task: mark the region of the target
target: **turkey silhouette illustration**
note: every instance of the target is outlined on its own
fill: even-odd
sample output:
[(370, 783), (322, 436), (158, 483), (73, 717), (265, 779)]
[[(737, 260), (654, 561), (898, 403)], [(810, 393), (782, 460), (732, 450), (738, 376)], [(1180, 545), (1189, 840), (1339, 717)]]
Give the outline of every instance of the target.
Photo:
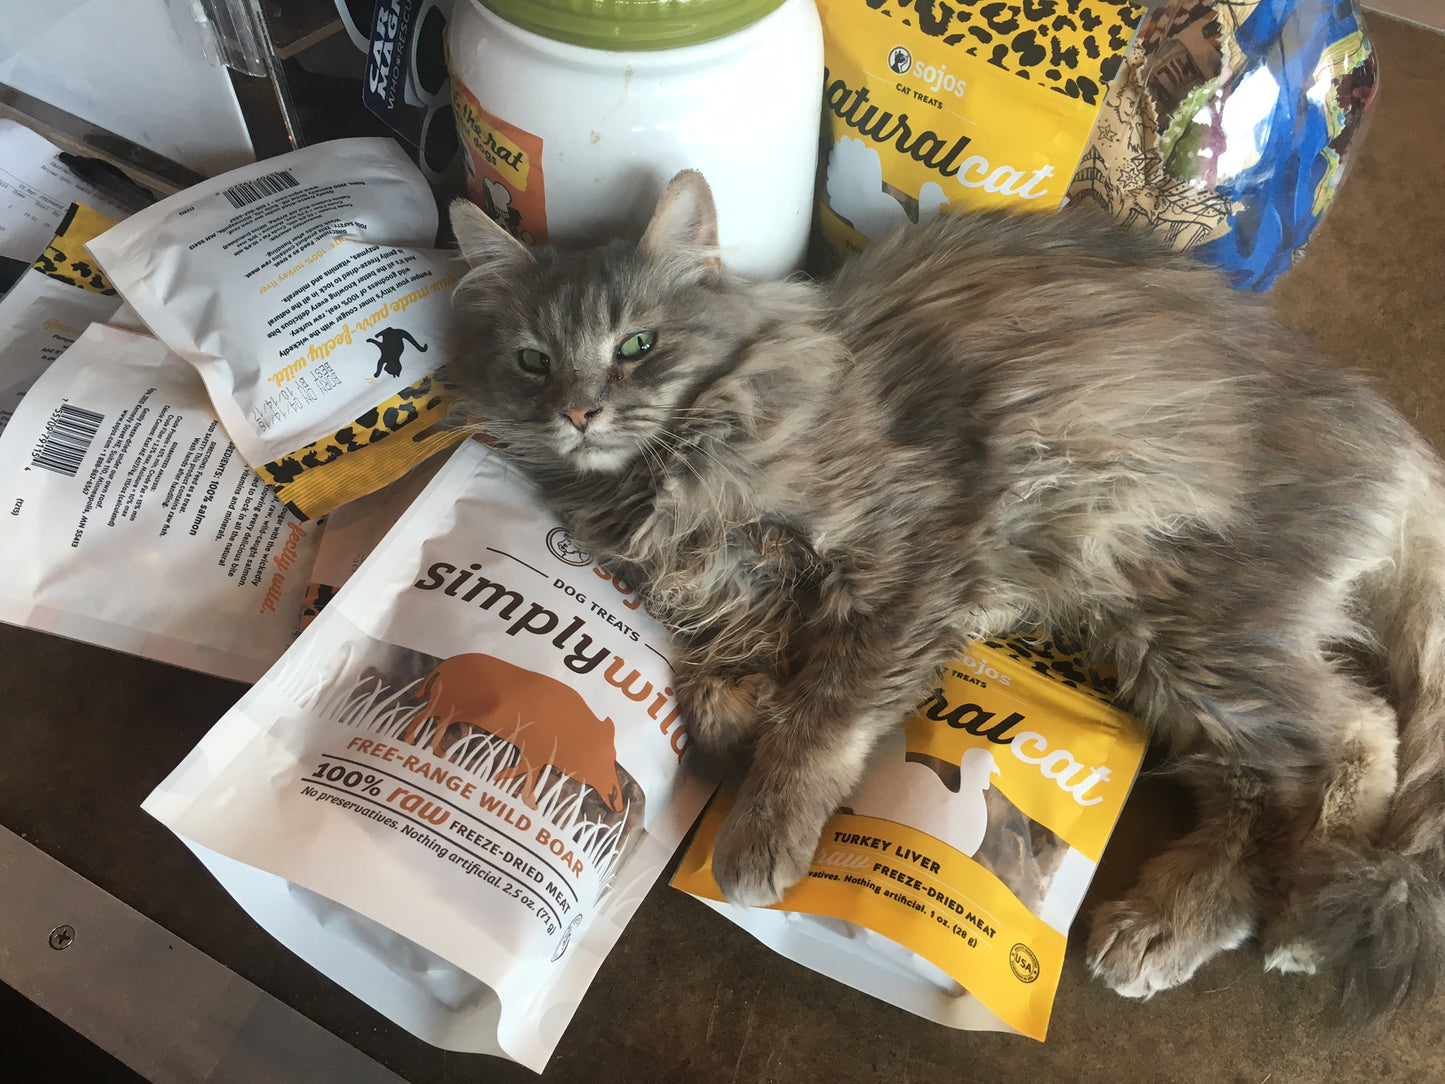
[(402, 732), (401, 741), (415, 744), (426, 721), (436, 723), (428, 744), (439, 758), (446, 756), (448, 733), (459, 724), (489, 733), (516, 747), (518, 760), (495, 775), (494, 782), (523, 779), (522, 801), (532, 809), (538, 808), (536, 788), (549, 767), (594, 790), (611, 812), (622, 813), (625, 805), (617, 772), (614, 723), (610, 718), (598, 718), (575, 690), (558, 680), (479, 652), (451, 656), (438, 664), (425, 679), (421, 690), (426, 699)]
[(397, 327), (387, 327), (382, 329), (374, 336), (368, 337), (366, 341), (376, 346), (379, 352), (374, 378), (380, 377), (384, 369), (389, 376), (398, 377), (402, 375), (401, 357), (408, 343), (420, 352), (427, 352), (428, 346), (419, 342), (405, 329)]
[(977, 854), (988, 830), (988, 805), (986, 796), (993, 776), (1001, 773), (989, 749), (969, 748), (961, 757), (959, 789), (953, 793), (930, 765), (907, 758), (901, 730), (880, 751), (859, 789), (845, 802), (855, 814), (882, 818), (908, 825), (946, 843), (971, 858)]

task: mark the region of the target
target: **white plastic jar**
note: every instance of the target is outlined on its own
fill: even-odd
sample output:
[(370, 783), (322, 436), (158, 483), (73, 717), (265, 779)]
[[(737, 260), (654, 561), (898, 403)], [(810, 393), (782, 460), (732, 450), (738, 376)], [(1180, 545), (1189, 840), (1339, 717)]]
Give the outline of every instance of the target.
[(448, 47), (455, 113), (467, 171), (469, 196), (518, 237), (530, 243), (591, 244), (643, 229), (666, 182), (681, 169), (699, 169), (714, 190), (723, 262), (735, 272), (758, 277), (781, 277), (802, 266), (812, 219), (823, 74), (821, 28), (812, 0), (458, 0), (449, 27)]

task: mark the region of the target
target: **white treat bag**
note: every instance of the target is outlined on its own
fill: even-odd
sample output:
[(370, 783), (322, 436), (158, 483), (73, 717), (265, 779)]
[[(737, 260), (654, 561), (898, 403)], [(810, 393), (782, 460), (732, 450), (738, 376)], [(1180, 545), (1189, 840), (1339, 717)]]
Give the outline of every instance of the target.
[(606, 954), (696, 817), (709, 789), (681, 768), (686, 737), (673, 700), (666, 634), (536, 506), (529, 485), (482, 445), (470, 441), (456, 450), (401, 519), (283, 657), (148, 798), (144, 807), (189, 843), (243, 907), (289, 948), (417, 1036), (448, 1049), (499, 1054), (541, 1070)]
[(152, 338), (94, 324), (33, 384), (0, 439), (0, 498), (8, 515), (0, 540), (0, 561), (7, 573), (0, 587), (0, 620), (237, 680), (254, 681), (281, 655), (296, 634), (319, 528), (296, 521), (234, 453), (193, 369)]
[(89, 243), (90, 250), (129, 304), (161, 340), (199, 369), (219, 417), (241, 454), (297, 513), (312, 518), (386, 483), (457, 436), (416, 438), (445, 415), (445, 401), (433, 375), (449, 358), (452, 336), (451, 289), (462, 269), (452, 253), (436, 250), (437, 204), (423, 176), (391, 139), (360, 137), (323, 143), (228, 172), (149, 207)]

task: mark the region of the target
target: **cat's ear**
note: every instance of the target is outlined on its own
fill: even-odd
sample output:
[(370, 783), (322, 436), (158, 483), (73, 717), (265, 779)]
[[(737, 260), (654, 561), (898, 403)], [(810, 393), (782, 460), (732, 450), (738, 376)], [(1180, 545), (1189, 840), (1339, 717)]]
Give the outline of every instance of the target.
[(659, 200), (651, 220), (639, 244), (640, 250), (653, 259), (681, 265), (711, 276), (720, 272), (721, 266), (718, 248), (717, 215), (711, 189), (701, 173), (695, 170), (686, 170), (677, 174), (668, 185)]
[(510, 234), (481, 208), (466, 199), (459, 198), (452, 201), (449, 208), (451, 226), (458, 242), (461, 255), (471, 267), (496, 266), (520, 260), (531, 261), (533, 257), (525, 245)]

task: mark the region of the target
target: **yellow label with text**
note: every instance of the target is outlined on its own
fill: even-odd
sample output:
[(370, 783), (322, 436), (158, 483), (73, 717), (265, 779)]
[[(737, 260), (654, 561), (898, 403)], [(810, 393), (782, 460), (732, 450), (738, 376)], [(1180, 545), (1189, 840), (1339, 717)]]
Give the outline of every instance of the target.
[[(1066, 949), (1065, 929), (1072, 914), (1042, 919), (1049, 877), (1085, 878), (1064, 886), (1075, 906), (1115, 824), (1143, 757), (1146, 736), (1140, 723), (1100, 700), (1032, 668), (1001, 651), (973, 643), (946, 670), (926, 702), (904, 721), (904, 759), (915, 775), (881, 776), (898, 766), (875, 763), (868, 813), (859, 811), (870, 788), (867, 778), (851, 799), (858, 808), (841, 809), (826, 821), (809, 874), (772, 909), (843, 919), (887, 937), (943, 970), (1011, 1027), (1043, 1040)], [(734, 799), (722, 792), (710, 804), (671, 884), (696, 895), (723, 900), (711, 869), (713, 845)], [(1028, 850), (1029, 879), (1015, 875), (1004, 857), (1010, 845)], [(981, 759), (987, 768), (981, 781), (970, 771)], [(960, 821), (977, 820), (975, 832)]]

